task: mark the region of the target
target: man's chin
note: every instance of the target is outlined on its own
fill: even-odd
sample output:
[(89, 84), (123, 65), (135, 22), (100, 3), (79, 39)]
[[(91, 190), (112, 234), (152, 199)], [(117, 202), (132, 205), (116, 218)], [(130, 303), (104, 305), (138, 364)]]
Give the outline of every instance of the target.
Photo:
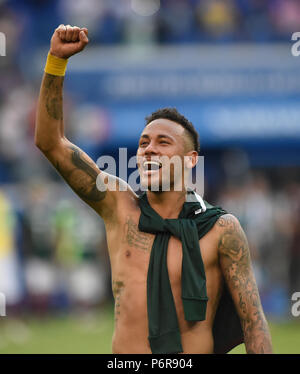
[(146, 177), (141, 177), (141, 184), (143, 191), (148, 190), (153, 192), (157, 192), (161, 191), (162, 187), (162, 182), (161, 184), (160, 178), (153, 178), (153, 176), (144, 176)]
[(148, 190), (152, 192), (167, 192), (171, 190), (169, 181), (164, 183), (161, 179), (148, 178), (146, 179), (141, 179), (141, 184), (143, 191)]

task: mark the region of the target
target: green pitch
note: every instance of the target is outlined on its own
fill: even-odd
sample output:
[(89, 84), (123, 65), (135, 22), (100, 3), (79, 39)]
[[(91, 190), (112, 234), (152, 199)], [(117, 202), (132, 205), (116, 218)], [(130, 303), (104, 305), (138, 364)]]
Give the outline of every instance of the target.
[[(33, 353), (44, 354), (55, 353), (59, 354), (63, 353), (67, 354), (104, 353), (111, 353), (111, 341), (112, 337), (114, 320), (113, 315), (113, 307), (107, 306), (99, 312), (95, 314), (81, 314), (68, 316), (37, 318), (28, 318), (20, 320), (15, 320), (7, 316), (0, 319), (0, 353), (17, 354)], [(295, 320), (282, 324), (270, 323), (270, 327), (273, 341), (274, 353), (300, 353), (300, 321)], [(234, 349), (231, 353), (245, 353), (244, 344)]]

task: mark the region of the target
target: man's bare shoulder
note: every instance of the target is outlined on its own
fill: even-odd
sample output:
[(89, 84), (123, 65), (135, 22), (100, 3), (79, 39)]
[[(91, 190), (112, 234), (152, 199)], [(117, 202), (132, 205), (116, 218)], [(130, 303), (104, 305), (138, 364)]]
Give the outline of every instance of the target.
[(239, 230), (241, 227), (239, 220), (232, 214), (227, 213), (219, 217), (217, 221), (216, 220), (215, 228), (218, 232), (218, 233), (222, 234), (229, 231), (231, 232), (234, 231)]
[(238, 242), (244, 242), (246, 239), (245, 235), (238, 219), (234, 215), (230, 214), (225, 214), (218, 218), (218, 219), (211, 230), (209, 232), (204, 238), (210, 241), (217, 250), (219, 255), (222, 251), (224, 252), (228, 248), (232, 248), (238, 244)]
[(217, 263), (219, 258), (220, 252), (220, 243), (225, 233), (228, 233), (230, 230), (233, 231), (235, 222), (238, 222), (234, 216), (230, 214), (224, 214), (216, 221), (214, 225), (207, 234), (202, 237), (199, 242), (200, 248), (204, 248), (203, 254), (205, 258), (209, 261), (214, 262), (212, 263)]
[(214, 227), (215, 227), (216, 234), (219, 236), (219, 240), (224, 240), (235, 237), (236, 239), (240, 238), (245, 241), (245, 234), (237, 217), (236, 217), (232, 214), (223, 214), (217, 221)]
[(214, 236), (217, 242), (217, 246), (218, 248), (219, 254), (225, 254), (229, 250), (238, 250), (242, 244), (244, 245), (247, 240), (245, 234), (237, 217), (232, 214), (224, 214), (217, 220), (213, 228)]

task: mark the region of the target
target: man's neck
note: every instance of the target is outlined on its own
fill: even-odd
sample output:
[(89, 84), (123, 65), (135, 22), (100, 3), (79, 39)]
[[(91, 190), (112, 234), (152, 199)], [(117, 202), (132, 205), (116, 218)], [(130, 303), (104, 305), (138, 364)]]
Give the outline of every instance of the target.
[(186, 190), (182, 191), (177, 191), (159, 192), (155, 192), (147, 191), (147, 197), (150, 205), (162, 218), (167, 219), (176, 219), (179, 215), (186, 200)]

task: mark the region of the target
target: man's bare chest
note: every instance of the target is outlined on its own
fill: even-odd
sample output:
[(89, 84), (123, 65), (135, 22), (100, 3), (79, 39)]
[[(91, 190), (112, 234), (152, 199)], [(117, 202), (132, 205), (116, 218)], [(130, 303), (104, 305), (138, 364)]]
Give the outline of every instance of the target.
[[(112, 238), (110, 244), (108, 234), (108, 243), (112, 257), (116, 259), (119, 267), (121, 265), (123, 272), (127, 266), (129, 271), (141, 272), (147, 274), (150, 258), (152, 248), (155, 238), (154, 234), (147, 233), (140, 231), (138, 227), (140, 212), (125, 215), (119, 226)], [(182, 264), (182, 244), (179, 237), (170, 236), (167, 249), (167, 263), (170, 280), (176, 280), (180, 281)], [(199, 241), (200, 251), (203, 263), (207, 271), (217, 263), (217, 255), (214, 237), (209, 233)]]

